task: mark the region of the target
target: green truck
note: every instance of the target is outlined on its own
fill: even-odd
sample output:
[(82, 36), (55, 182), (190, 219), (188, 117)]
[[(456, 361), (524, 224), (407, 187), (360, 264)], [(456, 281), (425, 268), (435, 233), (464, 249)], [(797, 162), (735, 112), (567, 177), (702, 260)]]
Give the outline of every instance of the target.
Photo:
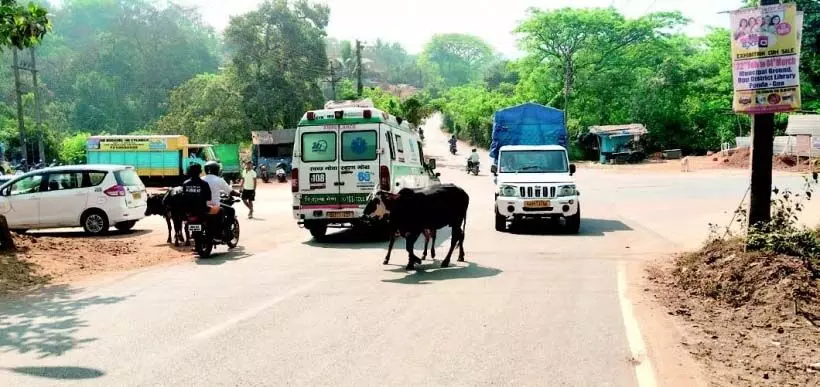
[(241, 172), (240, 147), (238, 144), (217, 144), (213, 146), (213, 150), (217, 158), (220, 162), (222, 166), (222, 176), (226, 181), (231, 182), (239, 180)]

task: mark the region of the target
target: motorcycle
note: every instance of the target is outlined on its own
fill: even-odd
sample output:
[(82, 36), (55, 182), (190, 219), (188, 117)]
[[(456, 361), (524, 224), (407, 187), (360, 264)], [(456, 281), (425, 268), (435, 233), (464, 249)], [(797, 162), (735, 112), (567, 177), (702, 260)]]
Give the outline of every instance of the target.
[(263, 163), (260, 167), (260, 177), (263, 181), (265, 183), (269, 183), (269, 176), (267, 166), (264, 164)]
[(283, 164), (279, 164), (278, 166), (277, 164), (276, 174), (275, 172), (278, 182), (282, 183), (287, 181), (287, 177), (285, 169), (285, 167)]
[(455, 155), (457, 150), (455, 144), (451, 144), (450, 147), (450, 153), (453, 155)]
[(468, 174), (473, 173), (476, 177), (479, 173), (479, 162), (476, 162), (472, 163), (468, 162), (466, 170)]
[[(212, 235), (216, 233), (210, 231), (208, 215), (203, 217), (189, 214), (187, 217), (187, 226), (193, 240), (195, 251), (200, 258), (209, 258), (215, 245), (225, 244), (230, 249), (237, 247), (240, 233), (239, 223), (236, 216), (232, 219), (225, 220), (219, 235)], [(221, 203), (225, 205), (230, 206), (237, 202), (232, 196), (223, 194)], [(230, 235), (230, 240), (225, 240), (225, 234)], [(229, 226), (231, 229), (224, 229)]]

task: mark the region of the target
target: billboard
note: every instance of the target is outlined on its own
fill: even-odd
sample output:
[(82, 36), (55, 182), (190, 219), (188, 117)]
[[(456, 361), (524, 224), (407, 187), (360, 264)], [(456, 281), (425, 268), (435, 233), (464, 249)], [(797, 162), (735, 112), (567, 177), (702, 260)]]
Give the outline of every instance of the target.
[(752, 8), (745, 8), (731, 13), (732, 53), (734, 97), (733, 111), (752, 114), (783, 112), (799, 110), (801, 105), (799, 71), (800, 37), (802, 30), (802, 17), (798, 13), (794, 4), (779, 4)]

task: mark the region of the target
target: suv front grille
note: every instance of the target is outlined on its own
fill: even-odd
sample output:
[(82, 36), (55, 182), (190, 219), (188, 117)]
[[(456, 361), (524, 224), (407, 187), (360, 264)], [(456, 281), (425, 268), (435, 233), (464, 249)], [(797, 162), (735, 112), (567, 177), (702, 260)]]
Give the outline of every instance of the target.
[(554, 198), (556, 193), (556, 187), (542, 186), (529, 186), (525, 187), (519, 187), (521, 198)]

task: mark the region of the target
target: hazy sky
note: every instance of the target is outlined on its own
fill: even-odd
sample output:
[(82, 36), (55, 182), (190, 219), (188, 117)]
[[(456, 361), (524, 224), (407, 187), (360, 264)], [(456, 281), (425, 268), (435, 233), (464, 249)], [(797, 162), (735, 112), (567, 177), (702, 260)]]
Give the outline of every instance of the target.
[[(528, 7), (551, 9), (569, 6), (578, 7), (603, 7), (614, 6), (628, 17), (636, 17), (652, 11), (679, 10), (693, 22), (685, 31), (692, 35), (701, 35), (710, 26), (728, 27), (728, 15), (717, 12), (739, 8), (742, 0), (492, 0), (324, 0), (331, 8), (329, 35), (341, 39), (373, 41), (377, 38), (400, 42), (411, 52), (418, 52), (433, 34), (452, 32), (470, 33), (482, 37), (505, 55), (514, 56), (517, 52), (515, 36), (511, 32), (526, 15)], [(198, 6), (206, 21), (221, 31), (227, 25), (231, 16), (241, 14), (254, 9), (263, 0), (176, 0), (180, 3)]]

